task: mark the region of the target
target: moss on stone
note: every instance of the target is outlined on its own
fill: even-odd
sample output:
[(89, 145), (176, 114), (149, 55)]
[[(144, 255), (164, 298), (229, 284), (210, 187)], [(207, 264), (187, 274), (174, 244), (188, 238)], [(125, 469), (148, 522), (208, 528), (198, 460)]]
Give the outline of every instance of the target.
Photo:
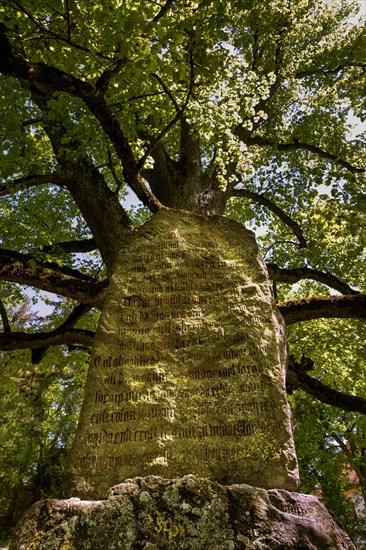
[(266, 490), (244, 485), (223, 486), (210, 480), (189, 476), (172, 480), (151, 476), (145, 478), (135, 478), (112, 488), (107, 499), (103, 501), (51, 500), (39, 503), (29, 510), (16, 530), (9, 550), (201, 550), (205, 548), (212, 550), (275, 550), (290, 549), (354, 550), (354, 546), (324, 504), (316, 497), (279, 490)]

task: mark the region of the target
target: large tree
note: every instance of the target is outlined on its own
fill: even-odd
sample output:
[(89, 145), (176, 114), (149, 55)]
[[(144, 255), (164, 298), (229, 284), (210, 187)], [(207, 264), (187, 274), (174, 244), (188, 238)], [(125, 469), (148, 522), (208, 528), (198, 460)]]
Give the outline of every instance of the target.
[[(30, 350), (33, 366), (43, 362), (49, 368), (23, 372), (16, 379), (26, 393), (30, 376), (37, 378), (32, 395), (36, 421), (45, 406), (42, 397), (57, 377), (67, 389), (65, 369), (55, 368), (55, 346), (61, 346), (62, 359), (77, 370), (75, 357), (93, 344), (93, 307), (100, 311), (116, 257), (127, 235), (162, 208), (180, 209), (207, 216), (228, 216), (260, 230), (258, 238), (273, 284), (275, 297), (289, 330), (292, 358), (289, 365), (289, 391), (299, 388), (323, 402), (352, 413), (354, 420), (336, 434), (334, 426), (328, 433), (356, 468), (365, 487), (365, 441), (358, 414), (366, 411), (362, 338), (366, 313), (364, 235), (366, 201), (364, 132), (359, 129), (365, 112), (365, 26), (357, 16), (359, 5), (345, 0), (210, 1), (185, 2), (57, 0), (3, 0), (0, 7), (1, 139), (1, 168), (2, 239), (0, 253), (0, 278), (2, 282), (0, 349), (4, 351), (4, 363), (25, 361), (22, 350)], [(54, 312), (42, 321), (14, 313), (14, 305), (37, 295), (38, 290), (55, 293)], [(137, 197), (140, 207), (129, 207), (132, 193)]]

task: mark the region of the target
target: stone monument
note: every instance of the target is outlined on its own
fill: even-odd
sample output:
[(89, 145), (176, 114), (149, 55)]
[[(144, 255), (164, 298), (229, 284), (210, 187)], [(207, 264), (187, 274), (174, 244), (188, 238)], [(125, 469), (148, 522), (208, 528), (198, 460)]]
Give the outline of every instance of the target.
[(219, 217), (207, 218), (186, 212), (163, 209), (123, 242), (108, 289), (97, 333), (87, 381), (85, 398), (65, 480), (65, 495), (86, 498), (105, 498), (110, 487), (132, 477), (156, 475), (169, 479), (192, 474), (224, 484), (245, 483), (259, 487), (295, 490), (298, 485), (298, 470), (292, 435), (291, 419), (285, 391), (286, 348), (283, 321), (273, 302), (268, 276), (252, 233), (236, 222)]

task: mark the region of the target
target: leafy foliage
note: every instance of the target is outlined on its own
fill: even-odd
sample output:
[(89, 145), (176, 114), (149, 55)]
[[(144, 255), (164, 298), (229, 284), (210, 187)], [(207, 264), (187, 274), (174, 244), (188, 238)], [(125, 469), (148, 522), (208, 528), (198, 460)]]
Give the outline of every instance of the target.
[[(294, 392), (290, 401), (293, 408), (295, 441), (299, 459), (302, 484), (300, 489), (307, 493), (319, 491), (352, 535), (364, 538), (366, 530), (366, 521), (355, 515), (354, 500), (366, 496), (366, 461), (365, 416), (355, 413), (347, 413), (337, 408), (326, 405), (301, 392)], [(365, 395), (366, 390), (364, 370), (365, 360), (365, 324), (358, 320), (318, 320), (290, 327), (289, 334), (290, 350), (299, 357), (302, 353), (314, 361), (312, 374), (327, 385), (351, 395)], [(353, 498), (343, 498), (348, 494), (352, 494)]]
[[(104, 289), (122, 238), (161, 207), (181, 208), (207, 215), (225, 215), (257, 229), (260, 248), (273, 273), (275, 296), (279, 302), (332, 294), (342, 288), (365, 293), (365, 219), (366, 215), (365, 164), (365, 22), (359, 15), (359, 4), (350, 0), (253, 1), (211, 0), (154, 2), (150, 0), (95, 2), (88, 0), (3, 0), (0, 9), (0, 91), (1, 187), (0, 312), (7, 343), (14, 333), (47, 331), (58, 336), (67, 330), (90, 339), (98, 314), (89, 307), (102, 307)], [(32, 354), (14, 337), (13, 347), (3, 355), (0, 477), (6, 481), (0, 503), (0, 511), (5, 522), (13, 521), (27, 497), (56, 494), (63, 460), (73, 433), (85, 375), (86, 353), (80, 344), (40, 348), (30, 343)], [(291, 397), (304, 490), (320, 489), (348, 526), (355, 524), (342, 496), (348, 479), (343, 473), (348, 464), (355, 469), (365, 493), (365, 425), (361, 415), (329, 407), (296, 390)], [(299, 363), (301, 356), (310, 357), (316, 366), (310, 375), (343, 393), (366, 398), (365, 373), (364, 321), (317, 319), (289, 327), (290, 352)], [(36, 301), (46, 291), (58, 294), (47, 296), (47, 314), (35, 316)], [(295, 269), (301, 269), (301, 281), (293, 283)], [(362, 307), (351, 316), (365, 318)], [(139, 198), (131, 206), (131, 192)]]
[[(0, 377), (1, 385), (1, 412), (0, 439), (2, 450), (0, 461), (0, 515), (1, 537), (35, 499), (59, 494), (59, 486), (65, 455), (74, 434), (85, 382), (88, 354), (81, 350), (70, 355), (60, 348), (54, 348), (38, 366), (31, 363), (28, 351), (17, 351), (4, 355)], [(12, 326), (34, 328), (39, 323), (29, 309), (29, 301), (15, 309), (11, 318)]]

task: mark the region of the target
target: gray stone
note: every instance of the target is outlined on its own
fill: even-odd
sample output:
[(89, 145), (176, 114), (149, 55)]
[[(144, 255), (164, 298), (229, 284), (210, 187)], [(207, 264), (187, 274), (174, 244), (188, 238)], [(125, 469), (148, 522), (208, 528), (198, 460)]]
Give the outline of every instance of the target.
[(132, 479), (111, 489), (107, 501), (83, 501), (75, 498), (67, 500), (48, 500), (36, 504), (26, 513), (16, 530), (9, 550), (160, 550), (184, 549), (191, 550), (201, 550), (205, 548), (212, 550), (281, 550), (285, 549), (308, 550), (355, 550), (354, 546), (347, 535), (339, 526), (335, 518), (320, 499), (314, 496), (292, 493), (285, 490), (267, 490), (245, 485), (223, 486), (217, 483), (191, 476), (170, 480), (152, 476)]
[(298, 472), (292, 434), (291, 418), (285, 388), (286, 339), (283, 320), (274, 304), (265, 264), (260, 256), (253, 233), (234, 221), (222, 218), (208, 218), (180, 211), (162, 210), (125, 240), (114, 268), (97, 332), (80, 420), (67, 471), (64, 496), (78, 496), (82, 498), (105, 498), (108, 487), (135, 476), (158, 475), (169, 478), (193, 474), (226, 484), (247, 483), (261, 487), (294, 490), (298, 485)]

